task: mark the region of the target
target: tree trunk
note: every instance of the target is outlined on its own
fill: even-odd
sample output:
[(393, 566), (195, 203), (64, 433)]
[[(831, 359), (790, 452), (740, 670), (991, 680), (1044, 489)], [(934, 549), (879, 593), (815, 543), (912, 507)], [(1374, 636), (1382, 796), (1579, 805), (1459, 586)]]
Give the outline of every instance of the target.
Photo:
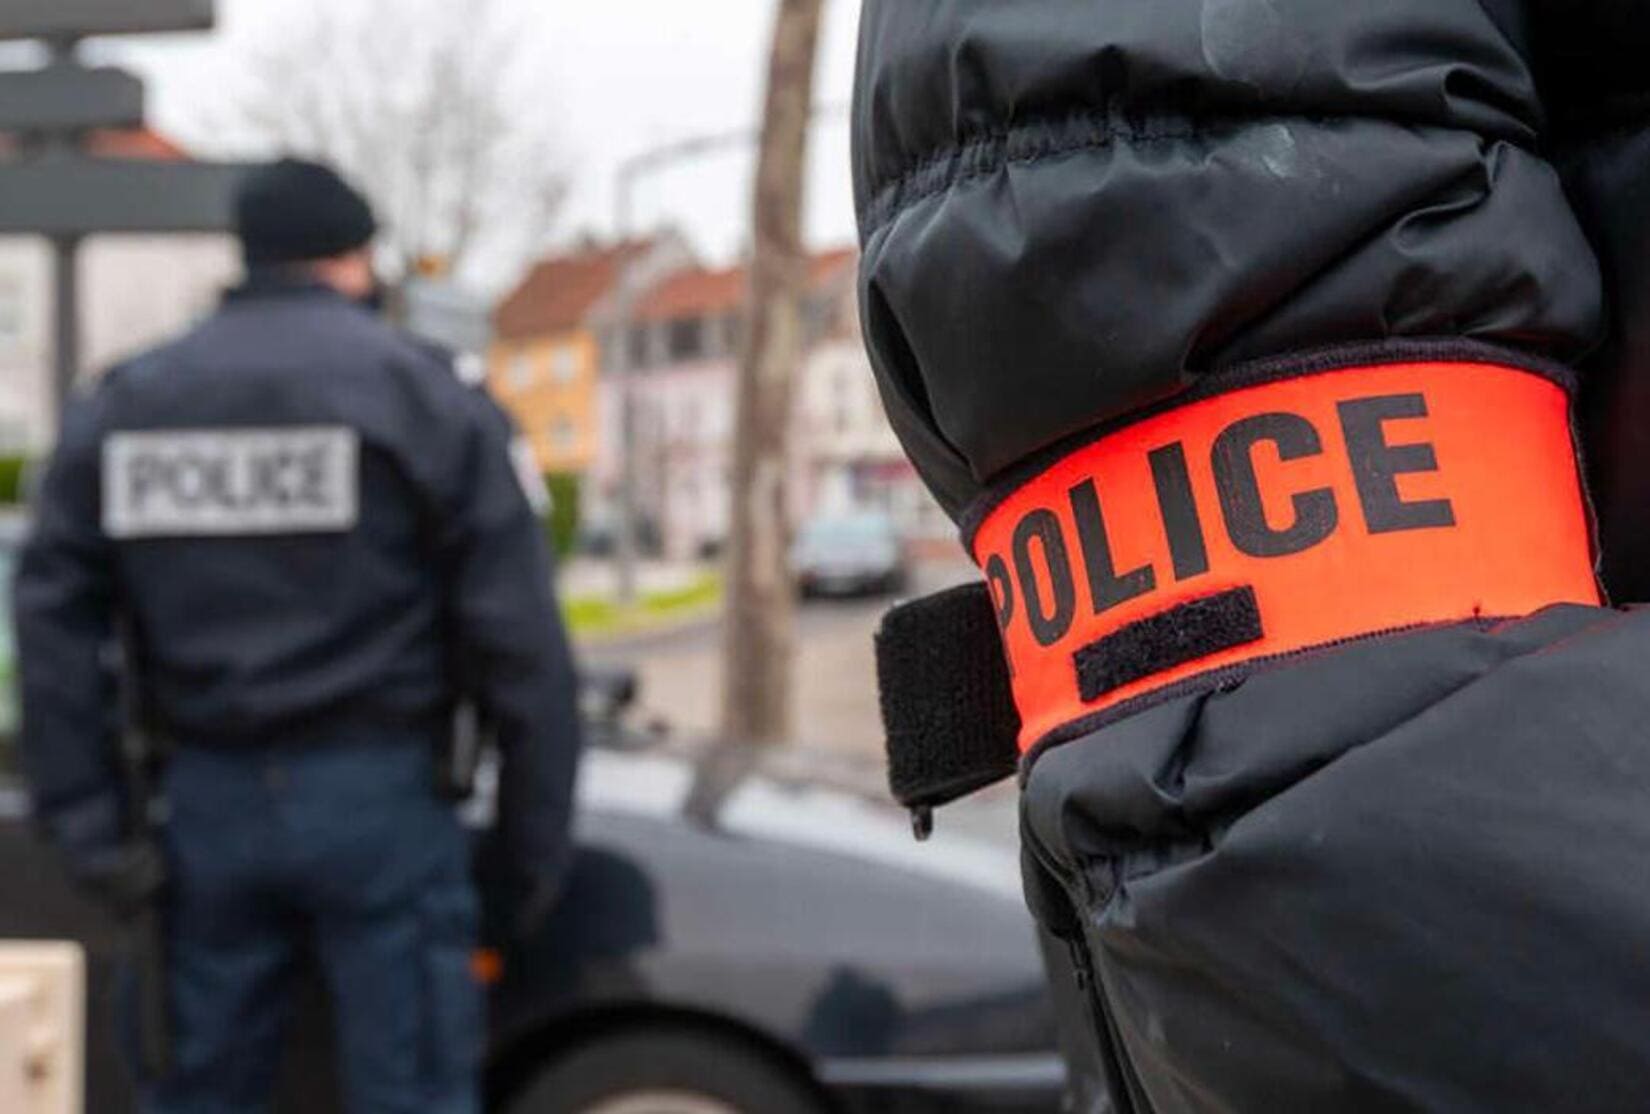
[(688, 805), (689, 814), (707, 822), (753, 761), (758, 748), (785, 742), (791, 736), (794, 590), (788, 559), (790, 535), (788, 488), (793, 382), (803, 355), (802, 300), (806, 289), (807, 261), (801, 230), (805, 161), (822, 0), (779, 0), (772, 42), (753, 203), (754, 244), (747, 301), (748, 325), (738, 375), (723, 674), (722, 741), (702, 767)]

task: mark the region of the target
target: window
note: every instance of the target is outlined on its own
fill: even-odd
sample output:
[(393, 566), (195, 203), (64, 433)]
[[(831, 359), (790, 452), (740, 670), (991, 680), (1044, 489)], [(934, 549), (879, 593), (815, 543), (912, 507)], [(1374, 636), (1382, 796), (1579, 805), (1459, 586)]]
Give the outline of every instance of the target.
[(669, 322), (666, 335), (666, 348), (667, 358), (671, 363), (701, 358), (707, 353), (704, 338), (703, 318), (678, 318)]
[(525, 347), (516, 351), (510, 359), (508, 368), (509, 386), (516, 390), (525, 389), (532, 385), (533, 373), (531, 353)]
[(552, 349), (551, 362), (551, 375), (555, 382), (565, 385), (571, 383), (576, 377), (578, 369), (577, 353), (572, 344), (559, 344)]
[(555, 451), (565, 453), (573, 451), (578, 446), (579, 434), (577, 425), (568, 415), (558, 415), (550, 422), (549, 437), (551, 446)]

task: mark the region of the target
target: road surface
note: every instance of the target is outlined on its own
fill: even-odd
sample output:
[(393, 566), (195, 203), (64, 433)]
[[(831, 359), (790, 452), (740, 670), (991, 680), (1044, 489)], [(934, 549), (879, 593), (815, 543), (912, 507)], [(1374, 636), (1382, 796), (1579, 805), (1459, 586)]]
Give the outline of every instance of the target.
[[(886, 596), (866, 599), (805, 601), (799, 608), (797, 625), (796, 732), (783, 768), (815, 768), (872, 793), (885, 793), (883, 738), (878, 707), (872, 639), (880, 619), (894, 601)], [(690, 746), (716, 738), (721, 692), (722, 622), (713, 619), (657, 634), (580, 648), (580, 659), (591, 664), (628, 666), (636, 671), (640, 684), (637, 721), (667, 727), (675, 739)], [(941, 812), (937, 822), (998, 841), (1015, 840), (1014, 788), (1009, 784)], [(957, 564), (919, 564), (910, 594), (925, 595), (979, 575), (969, 566)]]

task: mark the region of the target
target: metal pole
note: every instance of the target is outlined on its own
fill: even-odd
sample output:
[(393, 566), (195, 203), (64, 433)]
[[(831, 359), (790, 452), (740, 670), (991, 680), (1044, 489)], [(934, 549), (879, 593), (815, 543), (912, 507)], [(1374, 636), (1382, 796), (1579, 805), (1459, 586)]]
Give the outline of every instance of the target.
[(79, 373), (80, 364), (79, 345), (79, 283), (78, 250), (81, 237), (72, 234), (51, 237), (55, 286), (54, 309), (54, 371), (53, 384), (57, 421), (60, 426)]
[[(613, 326), (614, 333), (612, 374), (619, 393), (621, 470), (615, 545), (618, 597), (622, 604), (633, 604), (637, 596), (637, 486), (635, 413), (630, 337), (632, 298), (631, 264), (627, 256), (621, 254)], [(616, 187), (615, 236), (619, 250), (623, 251), (629, 235), (630, 211), (630, 192), (633, 176), (628, 166), (620, 166)]]
[[(78, 251), (81, 237), (71, 232), (51, 236), (54, 277), (54, 337), (53, 396), (57, 426), (61, 425), (79, 373), (80, 362), (79, 345), (79, 284)], [(78, 48), (78, 36), (64, 35), (48, 40), (49, 67), (73, 66)], [(46, 140), (47, 156), (68, 154), (74, 147), (78, 136), (58, 135)]]

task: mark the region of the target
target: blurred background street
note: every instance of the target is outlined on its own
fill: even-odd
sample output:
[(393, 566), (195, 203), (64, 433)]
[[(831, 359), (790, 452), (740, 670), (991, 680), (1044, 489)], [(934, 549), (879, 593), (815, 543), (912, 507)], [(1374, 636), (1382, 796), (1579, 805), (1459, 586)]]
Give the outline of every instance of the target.
[[(271, 160), (292, 156), (333, 166), (377, 215), (366, 305), (510, 416), (516, 478), (539, 520), (519, 519), (530, 549), (555, 553), (558, 605), (575, 649), (585, 738), (566, 882), (530, 929), (518, 929), (498, 845), (508, 766), (454, 717), (452, 751), (479, 756), (459, 795), (486, 940), (461, 974), (488, 987), (486, 1032), (446, 1031), (442, 1045), (482, 1044), (487, 1108), (512, 1114), (799, 1114), (1056, 1110), (1063, 1082), (1039, 940), (1019, 898), (1016, 792), (1010, 780), (946, 809), (924, 844), (889, 794), (872, 637), (895, 603), (979, 578), (889, 427), (863, 344), (848, 133), (858, 0), (606, 0), (596, 5), (484, 0), (7, 0), (0, 2), (0, 1106), (9, 1114), (118, 1114), (133, 1108), (133, 1060), (116, 1036), (123, 1027), (151, 1043), (165, 1026), (164, 941), (134, 934), (76, 888), (35, 832), (38, 814), (14, 752), (19, 723), (10, 582), (40, 514), (39, 487), (68, 405), (116, 364), (201, 324), (246, 276), (229, 203), (241, 181)], [(276, 1095), (281, 1114), (339, 1109), (328, 994), (309, 970)], [(125, 1020), (116, 984), (159, 954), (160, 1012)], [(148, 777), (166, 768), (122, 704), (121, 764)], [(169, 802), (137, 776), (128, 806), (150, 832)], [(5, 1039), (11, 1024), (74, 1036), (39, 1053)], [(15, 976), (16, 941), (66, 944)]]
[[(797, 630), (798, 651), (797, 728), (793, 745), (878, 767), (882, 760), (882, 727), (878, 709), (872, 635), (893, 599), (880, 594), (862, 598), (807, 600), (800, 607)], [(713, 610), (686, 616), (651, 632), (586, 640), (582, 647), (585, 658), (594, 663), (634, 667), (641, 682), (641, 710), (645, 716), (663, 721), (688, 738), (708, 738), (716, 733), (720, 646), (724, 632), (720, 615)], [(912, 574), (911, 594), (920, 595), (959, 583), (973, 575), (971, 567), (957, 563), (922, 563)]]
[[(362, 182), (387, 218), (382, 260), (394, 315), (414, 331), (453, 350), (513, 416), (554, 500), (546, 525), (564, 562), (559, 586), (573, 635), (590, 661), (637, 668), (644, 714), (688, 740), (709, 740), (721, 727), (723, 628), (732, 519), (737, 392), (752, 256), (749, 198), (773, 5), (766, 0), (727, 0), (709, 9), (631, 0), (580, 7), (493, 0), (461, 7), (430, 2), (222, 0), (210, 33), (91, 38), (81, 49), (91, 64), (128, 67), (145, 82), (142, 121), (85, 132), (86, 152), (125, 164), (207, 168), (288, 150), (326, 157)], [(877, 515), (915, 571), (899, 594), (918, 594), (971, 575), (950, 524), (928, 498), (886, 424), (858, 333), (846, 118), (857, 4), (843, 0), (822, 6), (800, 221), (807, 257), (788, 455), (792, 528)], [(0, 235), (0, 502), (17, 503), (55, 432), (56, 392), (199, 318), (236, 277), (232, 239), (205, 213), (174, 228), (65, 236)], [(866, 785), (879, 776), (880, 742), (869, 635), (892, 592), (810, 601), (800, 610), (788, 744), (830, 757)], [(77, 275), (78, 313), (67, 352), (53, 273), (67, 257)], [(27, 68), (42, 59), (38, 43), (0, 41), (0, 67)]]
[[(799, 610), (795, 740), (767, 757), (763, 766), (780, 776), (837, 785), (874, 801), (886, 798), (885, 761), (873, 647), (873, 634), (894, 597), (877, 594), (865, 597), (806, 600)], [(582, 658), (591, 665), (633, 670), (639, 681), (638, 718), (645, 727), (658, 730), (663, 743), (677, 752), (694, 754), (717, 735), (723, 621), (716, 603), (689, 608), (638, 633), (588, 637), (579, 645)], [(1008, 849), (1018, 848), (1016, 797), (1012, 784), (1001, 785), (946, 808), (939, 821), (945, 830), (965, 832)], [(966, 562), (941, 558), (918, 563), (913, 569), (907, 595), (923, 595), (962, 583), (978, 575)], [(603, 564), (576, 562), (563, 572), (563, 588), (570, 593), (610, 591), (611, 568)], [(652, 565), (644, 567), (644, 585), (651, 579), (662, 591), (707, 575), (700, 565)]]

